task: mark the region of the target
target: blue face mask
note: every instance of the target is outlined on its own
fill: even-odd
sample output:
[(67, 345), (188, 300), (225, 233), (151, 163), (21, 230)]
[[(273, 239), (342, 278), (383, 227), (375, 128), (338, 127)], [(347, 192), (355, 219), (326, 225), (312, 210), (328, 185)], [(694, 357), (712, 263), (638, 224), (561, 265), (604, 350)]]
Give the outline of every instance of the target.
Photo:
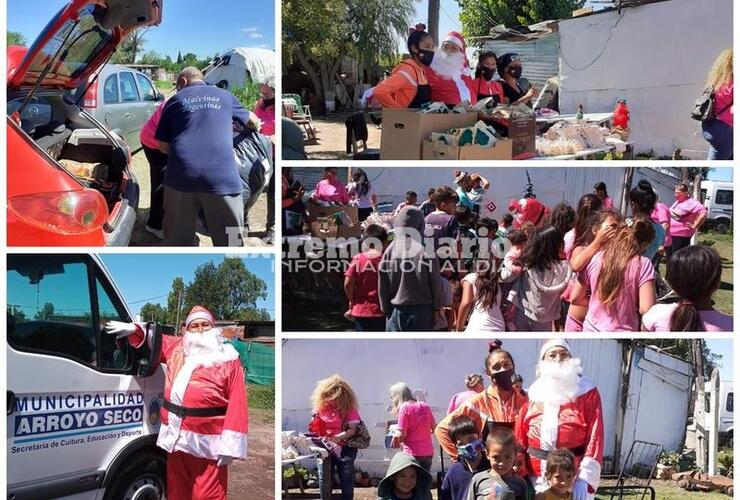
[(483, 449), (483, 444), (481, 439), (476, 439), (467, 444), (463, 446), (457, 446), (458, 456), (463, 459), (470, 461), (476, 460)]

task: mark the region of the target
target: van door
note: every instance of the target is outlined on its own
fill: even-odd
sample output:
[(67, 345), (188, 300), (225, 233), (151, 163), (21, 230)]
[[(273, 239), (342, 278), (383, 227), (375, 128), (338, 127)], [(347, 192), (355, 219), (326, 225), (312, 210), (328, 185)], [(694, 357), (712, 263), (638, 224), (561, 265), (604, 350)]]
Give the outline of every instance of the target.
[(47, 498), (69, 495), (99, 488), (108, 465), (127, 444), (138, 438), (158, 431), (159, 418), (149, 415), (148, 408), (158, 409), (163, 383), (161, 368), (150, 380), (133, 376), (142, 355), (104, 332), (103, 327), (108, 320), (131, 321), (131, 316), (103, 267), (92, 257), (84, 255), (41, 254), (27, 255), (8, 255), (7, 276), (8, 390), (7, 447), (8, 495), (18, 498)]

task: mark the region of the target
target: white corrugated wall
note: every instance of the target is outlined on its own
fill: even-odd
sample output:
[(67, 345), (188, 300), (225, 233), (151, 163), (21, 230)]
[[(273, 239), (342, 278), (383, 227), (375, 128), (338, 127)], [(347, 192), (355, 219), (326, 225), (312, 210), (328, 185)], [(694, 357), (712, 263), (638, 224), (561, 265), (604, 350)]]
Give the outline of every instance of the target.
[(484, 50), (492, 50), (499, 56), (509, 52), (517, 53), (521, 57), (523, 66), (523, 76), (533, 83), (541, 90), (548, 78), (559, 76), (559, 40), (557, 32), (542, 36), (536, 40), (529, 40), (518, 42), (507, 40), (489, 40), (484, 43)]

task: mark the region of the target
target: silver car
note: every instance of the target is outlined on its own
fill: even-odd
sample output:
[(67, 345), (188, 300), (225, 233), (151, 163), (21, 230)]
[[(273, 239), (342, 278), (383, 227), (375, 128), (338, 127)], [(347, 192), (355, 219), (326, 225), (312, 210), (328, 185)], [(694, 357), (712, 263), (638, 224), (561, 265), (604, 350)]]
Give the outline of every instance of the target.
[[(159, 92), (146, 74), (123, 65), (109, 64), (104, 66), (94, 83), (89, 87), (78, 103), (96, 119), (106, 125), (108, 129), (116, 133), (126, 141), (132, 153), (141, 149), (139, 137), (140, 130), (164, 99), (164, 95)], [(80, 92), (84, 89), (84, 85), (72, 92), (72, 98), (77, 101)]]

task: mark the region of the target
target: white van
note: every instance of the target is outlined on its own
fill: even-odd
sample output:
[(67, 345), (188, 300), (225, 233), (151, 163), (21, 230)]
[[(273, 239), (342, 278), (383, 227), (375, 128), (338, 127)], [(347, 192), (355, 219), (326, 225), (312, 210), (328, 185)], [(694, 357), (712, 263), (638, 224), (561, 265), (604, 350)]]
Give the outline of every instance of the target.
[(133, 317), (103, 264), (96, 256), (61, 254), (10, 254), (7, 258), (7, 499), (69, 498), (82, 499), (164, 498), (166, 454), (156, 446), (164, 384), (163, 370), (159, 365), (161, 333), (155, 333), (151, 348), (135, 350), (125, 342), (118, 344), (113, 336), (104, 333), (103, 327), (107, 320), (132, 321)]
[(701, 190), (702, 202), (707, 210), (707, 225), (722, 234), (726, 234), (732, 227), (733, 201), (733, 183), (729, 181), (702, 181), (701, 186)]
[(720, 443), (727, 443), (731, 448), (733, 445), (733, 412), (734, 400), (733, 381), (722, 380), (720, 383), (720, 404), (719, 427)]

